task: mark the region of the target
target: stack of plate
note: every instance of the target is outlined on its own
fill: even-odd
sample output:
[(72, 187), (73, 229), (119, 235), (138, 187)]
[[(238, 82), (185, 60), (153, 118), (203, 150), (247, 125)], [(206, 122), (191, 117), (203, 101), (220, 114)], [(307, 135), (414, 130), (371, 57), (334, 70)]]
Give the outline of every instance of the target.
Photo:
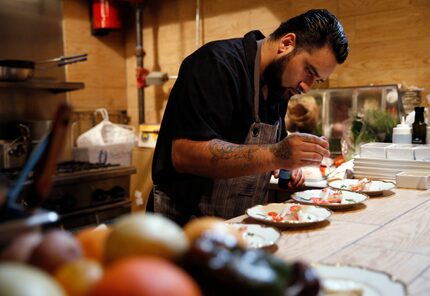
[(395, 181), (396, 179), (396, 174), (405, 171), (430, 172), (430, 162), (425, 161), (409, 160), (378, 159), (368, 158), (354, 158), (354, 174), (355, 178), (363, 178), (365, 177), (375, 179)]

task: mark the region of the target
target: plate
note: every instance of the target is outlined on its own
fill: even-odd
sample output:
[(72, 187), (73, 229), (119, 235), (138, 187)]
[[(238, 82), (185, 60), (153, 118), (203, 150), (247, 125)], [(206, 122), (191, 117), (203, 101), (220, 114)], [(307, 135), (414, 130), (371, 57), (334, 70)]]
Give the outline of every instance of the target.
[[(307, 205), (302, 205), (294, 203), (272, 203), (265, 205), (258, 205), (248, 209), (246, 213), (249, 217), (262, 222), (280, 227), (286, 227), (305, 226), (321, 222), (329, 219), (331, 215), (331, 211), (324, 208), (315, 206)], [(284, 211), (292, 207), (293, 206), (301, 206), (301, 216), (300, 220), (286, 219), (279, 221), (275, 221), (269, 213), (274, 212), (279, 214)]]
[(278, 241), (281, 236), (281, 233), (273, 228), (256, 224), (231, 223), (231, 225), (236, 228), (241, 232), (244, 239), (246, 240), (248, 247), (253, 248), (261, 248), (268, 247), (274, 245)]
[[(386, 273), (372, 270), (361, 267), (329, 265), (313, 265), (313, 267), (317, 275), (321, 280), (323, 288), (327, 295), (331, 295), (328, 291), (340, 296), (342, 291), (345, 296), (348, 292), (352, 295), (375, 296), (389, 295), (392, 296), (402, 296), (407, 295), (406, 285), (400, 281), (394, 280), (392, 276)], [(357, 291), (357, 293), (353, 295), (352, 291)]]
[[(371, 180), (370, 186), (371, 187), (367, 190), (356, 191), (358, 192), (373, 196), (382, 194), (384, 190), (385, 191), (395, 188), (395, 184), (391, 182), (383, 181)], [(332, 187), (332, 188), (344, 190), (351, 191), (350, 186), (352, 186), (356, 185), (359, 181), (359, 179), (345, 179), (341, 180), (336, 180), (330, 181), (328, 182), (328, 186)]]
[[(318, 204), (318, 206), (327, 208), (332, 209), (344, 209), (352, 207), (367, 200), (369, 198), (366, 194), (348, 191), (341, 190), (343, 195), (342, 203), (338, 203)], [(321, 193), (321, 189), (312, 189), (314, 190), (309, 190), (298, 192), (293, 193), (291, 196), (292, 199), (300, 203), (313, 205), (317, 205), (310, 199), (315, 197), (319, 197)]]

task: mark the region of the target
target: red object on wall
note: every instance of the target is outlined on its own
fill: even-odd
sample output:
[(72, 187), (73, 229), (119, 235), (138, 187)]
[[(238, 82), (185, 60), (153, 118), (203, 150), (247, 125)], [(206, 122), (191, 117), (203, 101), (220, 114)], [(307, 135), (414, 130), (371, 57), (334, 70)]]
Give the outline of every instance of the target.
[(121, 28), (120, 6), (117, 0), (92, 0), (92, 27), (94, 31), (100, 30), (104, 31), (105, 30), (113, 30)]

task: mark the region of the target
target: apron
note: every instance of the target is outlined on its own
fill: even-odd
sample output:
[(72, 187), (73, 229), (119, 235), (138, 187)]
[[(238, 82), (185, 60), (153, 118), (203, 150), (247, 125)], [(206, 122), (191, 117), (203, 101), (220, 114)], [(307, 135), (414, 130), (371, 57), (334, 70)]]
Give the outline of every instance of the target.
[[(211, 196), (203, 196), (198, 206), (199, 210), (205, 215), (212, 216), (218, 216), (227, 219), (244, 214), (247, 209), (255, 205), (268, 203), (268, 188), (272, 172), (267, 172), (261, 174), (225, 179), (219, 179), (214, 181), (212, 192)], [(280, 122), (279, 120), (273, 125), (260, 122), (259, 113), (260, 85), (260, 63), (261, 41), (257, 41), (257, 51), (254, 69), (254, 117), (255, 121), (251, 126), (249, 130), (244, 144), (271, 144), (279, 141), (280, 133)]]
[[(214, 180), (212, 190), (207, 191), (194, 202), (190, 202), (192, 192), (195, 187), (205, 187), (207, 184), (187, 184), (183, 183), (169, 186), (154, 186), (154, 206), (155, 212), (158, 212), (182, 225), (186, 223), (191, 219), (198, 216), (216, 216), (227, 219), (244, 214), (247, 209), (257, 204), (265, 204), (268, 200), (268, 189), (271, 176), (271, 172), (267, 172), (262, 174), (245, 176), (234, 178)], [(261, 41), (257, 41), (257, 52), (255, 60), (254, 73), (254, 121), (249, 130), (244, 144), (271, 144), (279, 141), (280, 135), (280, 119), (273, 125), (262, 123), (259, 117), (260, 79), (260, 63)], [(175, 199), (170, 197), (175, 195)]]

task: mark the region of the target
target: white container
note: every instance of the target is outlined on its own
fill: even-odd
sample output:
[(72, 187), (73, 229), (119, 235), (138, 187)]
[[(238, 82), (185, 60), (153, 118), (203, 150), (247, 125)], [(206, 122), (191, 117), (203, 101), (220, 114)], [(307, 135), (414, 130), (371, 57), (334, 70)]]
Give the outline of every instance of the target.
[(418, 145), (418, 146), (414, 148), (414, 154), (415, 160), (424, 161), (430, 161), (430, 145)]
[[(405, 123), (405, 119), (403, 116), (400, 124), (393, 128), (393, 141), (391, 141), (395, 144), (411, 144), (412, 140), (412, 127)], [(426, 131), (429, 132), (429, 130)]]
[(414, 149), (415, 145), (409, 144), (395, 144), (388, 146), (386, 149), (386, 155), (387, 159), (404, 160), (414, 160), (415, 158), (414, 153)]
[(114, 164), (118, 164), (122, 166), (130, 166), (132, 162), (132, 150), (136, 145), (136, 143), (124, 143), (122, 144), (115, 144), (99, 146), (83, 147), (73, 148), (73, 157), (75, 161), (86, 161), (91, 163)]
[(373, 143), (367, 143), (360, 146), (360, 157), (363, 158), (378, 158), (385, 159), (386, 157), (386, 148), (392, 145), (391, 143), (386, 143), (377, 142)]
[(425, 189), (429, 189), (430, 187), (430, 172), (422, 171), (405, 171), (396, 175), (396, 186), (399, 188)]

